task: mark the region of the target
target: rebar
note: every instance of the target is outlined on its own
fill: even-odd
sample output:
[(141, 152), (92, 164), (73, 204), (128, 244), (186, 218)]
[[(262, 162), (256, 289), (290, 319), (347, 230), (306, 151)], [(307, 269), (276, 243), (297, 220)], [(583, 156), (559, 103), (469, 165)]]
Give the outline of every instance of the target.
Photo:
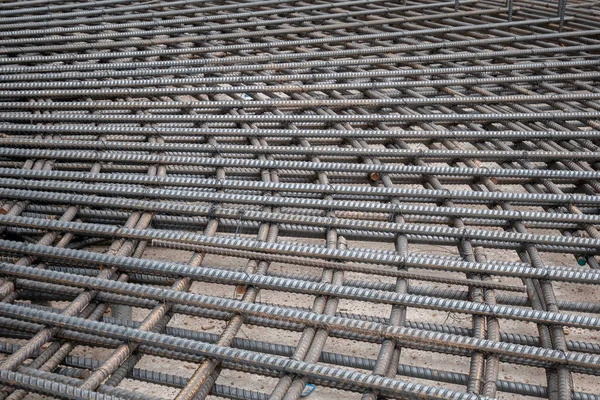
[(477, 399), (535, 397), (556, 400), (598, 400), (600, 391), (600, 268), (600, 5), (592, 1), (486, 0), (335, 0), (324, 2), (309, 0), (92, 0), (21, 0), (0, 3), (0, 252), (0, 399), (18, 400), (42, 395), (68, 399), (297, 399), (313, 384), (318, 398)]

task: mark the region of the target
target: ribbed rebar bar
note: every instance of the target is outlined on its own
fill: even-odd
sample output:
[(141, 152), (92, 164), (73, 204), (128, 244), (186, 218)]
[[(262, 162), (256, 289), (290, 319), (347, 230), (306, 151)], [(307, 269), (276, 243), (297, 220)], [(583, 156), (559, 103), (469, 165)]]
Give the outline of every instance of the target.
[(552, 400), (598, 400), (600, 368), (600, 267), (600, 6), (593, 1), (389, 0), (149, 0), (13, 0), (0, 3), (0, 261), (0, 399), (21, 400), (31, 394), (69, 399), (297, 399), (306, 391), (321, 399), (354, 398), (476, 399), (536, 397)]

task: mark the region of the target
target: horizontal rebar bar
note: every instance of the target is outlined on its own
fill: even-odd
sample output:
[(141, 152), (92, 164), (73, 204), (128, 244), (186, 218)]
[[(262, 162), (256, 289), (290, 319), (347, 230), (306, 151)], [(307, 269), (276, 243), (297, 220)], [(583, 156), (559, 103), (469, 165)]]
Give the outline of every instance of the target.
[[(131, 272), (150, 272), (154, 274), (170, 276), (187, 276), (196, 280), (208, 281), (236, 285), (242, 284), (286, 291), (296, 291), (304, 293), (312, 293), (316, 291), (343, 298), (352, 298), (365, 301), (390, 302), (402, 302), (402, 297), (391, 293), (386, 293), (364, 289), (360, 291), (354, 288), (337, 287), (305, 281), (276, 278), (224, 270), (214, 269), (188, 271), (180, 265), (142, 262), (116, 258), (112, 258), (75, 250), (64, 250), (60, 252), (24, 244), (17, 244), (1, 243), (3, 250), (20, 251), (30, 255), (44, 255), (51, 258), (91, 263), (98, 265), (119, 265), (119, 268)], [(492, 307), (478, 307), (477, 303), (472, 303), (449, 300), (442, 301), (424, 296), (407, 295), (406, 299), (407, 305), (444, 310), (454, 312), (472, 312), (501, 317), (536, 321), (543, 318), (555, 319), (562, 324), (595, 329), (594, 317), (585, 317), (581, 323), (580, 318), (574, 315), (557, 315), (553, 316), (547, 313), (526, 312), (522, 309), (503, 306), (496, 309)], [(14, 273), (8, 264), (3, 264), (3, 271), (8, 268)], [(26, 276), (20, 276), (24, 278), (31, 278)]]

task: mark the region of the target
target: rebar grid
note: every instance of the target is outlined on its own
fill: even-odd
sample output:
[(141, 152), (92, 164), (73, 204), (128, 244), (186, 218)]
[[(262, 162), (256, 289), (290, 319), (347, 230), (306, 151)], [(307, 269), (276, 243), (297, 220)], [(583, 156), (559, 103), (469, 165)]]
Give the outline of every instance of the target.
[(20, 0), (0, 4), (0, 398), (131, 399), (297, 399), (315, 385), (312, 399), (503, 399), (600, 400), (600, 264), (600, 3), (592, 1), (387, 0), (91, 0)]

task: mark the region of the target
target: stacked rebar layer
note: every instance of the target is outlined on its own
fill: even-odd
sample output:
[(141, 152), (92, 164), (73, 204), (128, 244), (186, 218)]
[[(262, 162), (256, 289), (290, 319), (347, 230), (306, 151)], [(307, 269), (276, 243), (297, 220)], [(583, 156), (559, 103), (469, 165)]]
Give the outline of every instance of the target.
[(304, 392), (314, 399), (511, 399), (530, 398), (600, 400), (600, 3), (596, 1), (387, 0), (21, 0), (0, 2), (0, 399), (56, 397), (70, 399), (298, 399)]

